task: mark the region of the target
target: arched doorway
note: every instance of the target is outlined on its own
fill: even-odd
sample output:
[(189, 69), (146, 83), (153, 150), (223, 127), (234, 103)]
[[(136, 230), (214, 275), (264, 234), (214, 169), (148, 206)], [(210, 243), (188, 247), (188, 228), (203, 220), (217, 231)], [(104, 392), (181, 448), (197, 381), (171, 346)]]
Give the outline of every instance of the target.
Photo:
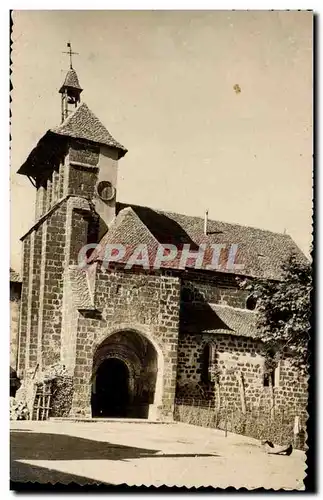
[(113, 358), (104, 359), (99, 366), (95, 376), (95, 391), (92, 391), (92, 417), (126, 417), (129, 403), (129, 371), (127, 366), (121, 359)]
[(92, 417), (148, 418), (149, 410), (154, 404), (158, 365), (157, 352), (154, 346), (147, 338), (135, 331), (122, 331), (113, 334), (106, 338), (97, 349), (93, 357), (92, 391), (91, 403), (92, 409)]

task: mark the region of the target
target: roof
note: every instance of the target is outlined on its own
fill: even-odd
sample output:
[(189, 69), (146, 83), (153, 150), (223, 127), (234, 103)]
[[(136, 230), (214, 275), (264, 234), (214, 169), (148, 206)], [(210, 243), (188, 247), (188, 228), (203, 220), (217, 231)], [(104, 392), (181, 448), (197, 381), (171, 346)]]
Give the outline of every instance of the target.
[[(302, 260), (307, 260), (289, 235), (225, 222), (208, 220), (208, 234), (204, 235), (204, 219), (199, 217), (183, 215), (135, 205), (128, 206), (127, 210), (131, 209), (131, 224), (129, 218), (119, 217), (128, 205), (117, 202), (117, 217), (113, 226), (113, 233), (107, 233), (100, 242), (103, 246), (108, 243), (120, 243), (134, 246), (141, 243), (148, 243), (148, 234), (150, 245), (149, 250), (152, 254), (156, 248), (156, 244), (174, 244), (179, 251), (177, 260), (164, 263), (162, 267), (173, 268), (180, 268), (179, 264), (181, 252), (184, 244), (189, 244), (191, 251), (197, 251), (200, 244), (207, 244), (203, 262), (202, 269), (207, 269), (207, 265), (211, 263), (213, 254), (212, 244), (222, 244), (226, 247), (221, 254), (220, 262), (222, 266), (219, 271), (233, 274), (270, 279), (281, 279), (281, 265), (293, 252)], [(235, 263), (241, 263), (241, 271), (226, 268), (229, 250), (232, 245), (237, 245), (237, 253)], [(187, 261), (187, 268), (195, 267), (195, 260)], [(115, 224), (119, 228), (116, 234)]]
[(238, 335), (252, 337), (258, 337), (256, 324), (257, 322), (257, 312), (244, 309), (233, 308), (233, 307), (216, 304), (210, 304), (211, 308), (221, 321), (227, 325), (227, 327)]
[(73, 88), (78, 90), (81, 91), (83, 90), (80, 85), (76, 71), (72, 68), (67, 72), (64, 82), (59, 91), (61, 93), (63, 93), (65, 87)]
[(86, 140), (116, 148), (120, 150), (119, 158), (125, 155), (127, 151), (125, 147), (115, 140), (105, 127), (84, 102), (79, 106), (66, 118), (62, 124), (54, 128), (50, 129), (50, 131), (56, 134), (73, 138)]
[(18, 273), (15, 271), (10, 267), (10, 282), (22, 283), (20, 282), (22, 281)]
[(89, 260), (91, 262), (104, 259), (105, 251), (108, 245), (123, 245), (125, 252), (122, 262), (126, 262), (128, 258), (138, 243), (147, 245), (148, 250), (152, 254), (156, 252), (158, 246), (158, 242), (131, 207), (126, 207), (120, 211), (110, 227), (101, 240), (99, 245), (93, 252)]
[(66, 138), (70, 137), (108, 146), (117, 149), (119, 158), (123, 157), (126, 153), (127, 149), (114, 139), (104, 126), (88, 107), (84, 102), (66, 118), (62, 124), (47, 131), (40, 139), (37, 144), (30, 153), (26, 160), (17, 172), (24, 175), (33, 175), (39, 169), (43, 170), (47, 168), (53, 168), (54, 163), (60, 160), (66, 151)]
[(207, 303), (185, 303), (181, 305), (181, 322), (183, 330), (195, 333), (200, 332), (209, 333), (228, 334), (253, 338), (259, 338), (259, 333), (257, 330), (257, 316), (256, 312), (243, 309), (234, 308), (230, 306)]

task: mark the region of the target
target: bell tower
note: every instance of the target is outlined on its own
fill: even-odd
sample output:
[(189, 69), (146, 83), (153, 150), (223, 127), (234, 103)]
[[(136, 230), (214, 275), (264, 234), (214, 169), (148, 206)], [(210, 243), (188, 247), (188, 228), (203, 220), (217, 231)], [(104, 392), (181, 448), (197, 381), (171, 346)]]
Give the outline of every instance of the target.
[(28, 177), (37, 191), (35, 222), (23, 238), (23, 281), (19, 332), (18, 369), (19, 377), (35, 373), (35, 369), (43, 369), (58, 362), (71, 367), (74, 359), (70, 349), (75, 341), (74, 316), (70, 314), (72, 291), (77, 288), (81, 273), (77, 271), (75, 279), (73, 269), (78, 263), (79, 251), (87, 244), (96, 243), (109, 228), (116, 215), (116, 197), (118, 162), (127, 152), (126, 148), (115, 139), (84, 102), (80, 102), (81, 87), (72, 63), (72, 48), (68, 43), (70, 67), (59, 91), (61, 95), (61, 123), (45, 132), (17, 172)]
[(81, 88), (76, 71), (73, 68), (72, 59), (72, 55), (79, 54), (72, 51), (71, 43), (67, 43), (68, 52), (62, 52), (69, 55), (70, 59), (70, 68), (67, 73), (64, 82), (59, 91), (61, 95), (61, 123), (66, 119), (73, 110), (77, 107), (81, 100), (80, 95), (83, 89)]

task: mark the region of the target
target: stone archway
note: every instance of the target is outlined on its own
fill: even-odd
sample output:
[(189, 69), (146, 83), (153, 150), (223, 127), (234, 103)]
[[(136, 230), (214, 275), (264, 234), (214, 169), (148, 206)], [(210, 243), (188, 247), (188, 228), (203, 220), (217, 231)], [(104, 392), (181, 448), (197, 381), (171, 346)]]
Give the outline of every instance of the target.
[(152, 415), (152, 410), (156, 403), (156, 394), (159, 403), (159, 396), (156, 392), (156, 385), (160, 392), (160, 383), (157, 384), (157, 375), (160, 364), (158, 360), (158, 353), (151, 341), (145, 336), (135, 331), (126, 330), (116, 332), (108, 336), (98, 347), (94, 353), (92, 375), (92, 390), (91, 401), (92, 417), (147, 418)]

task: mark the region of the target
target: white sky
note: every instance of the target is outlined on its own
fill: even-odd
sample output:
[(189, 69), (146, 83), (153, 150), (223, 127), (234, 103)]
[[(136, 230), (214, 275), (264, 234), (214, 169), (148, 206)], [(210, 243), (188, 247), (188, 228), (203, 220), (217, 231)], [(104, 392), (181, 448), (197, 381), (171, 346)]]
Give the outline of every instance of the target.
[[(118, 200), (193, 215), (202, 215), (207, 207), (210, 218), (254, 226), (281, 232), (285, 229), (308, 256), (311, 241), (312, 171), (312, 12), (153, 11), (16, 11), (14, 15), (12, 95), (11, 220), (11, 266), (20, 271), (20, 238), (32, 225), (34, 217), (34, 189), (26, 178), (15, 173), (40, 137), (60, 120), (60, 97), (58, 90), (68, 68), (68, 57), (62, 54), (69, 39), (78, 55), (73, 62), (83, 90), (82, 98), (118, 141), (130, 150), (119, 163)], [(237, 95), (232, 87), (238, 83), (242, 92)]]

